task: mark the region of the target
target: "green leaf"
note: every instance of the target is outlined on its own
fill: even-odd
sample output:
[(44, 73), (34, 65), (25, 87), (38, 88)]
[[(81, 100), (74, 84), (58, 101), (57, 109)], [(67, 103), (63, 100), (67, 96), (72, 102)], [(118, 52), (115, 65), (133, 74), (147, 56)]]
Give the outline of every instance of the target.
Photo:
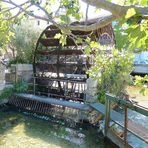
[(58, 33), (53, 37), (56, 39), (60, 39), (62, 35), (63, 34)]
[(127, 19), (135, 15), (136, 13), (135, 9), (133, 8), (132, 8), (128, 9), (128, 10), (125, 17)]
[(89, 45), (91, 41), (91, 40), (88, 36), (86, 39), (86, 41)]
[(148, 1), (146, 0), (141, 0), (140, 4), (143, 6), (147, 6), (148, 5)]
[(112, 53), (114, 57), (118, 56), (119, 53), (118, 50), (112, 50)]
[(99, 48), (100, 46), (98, 42), (92, 41), (90, 43), (90, 47), (93, 48)]
[(84, 52), (87, 56), (90, 55), (91, 50), (92, 49), (88, 46), (84, 48)]
[(77, 44), (82, 43), (82, 38), (77, 38), (76, 43), (79, 43)]
[(143, 87), (140, 91), (140, 92), (144, 97), (146, 94), (146, 89), (144, 88)]
[(144, 81), (148, 82), (148, 75), (145, 75), (144, 80)]

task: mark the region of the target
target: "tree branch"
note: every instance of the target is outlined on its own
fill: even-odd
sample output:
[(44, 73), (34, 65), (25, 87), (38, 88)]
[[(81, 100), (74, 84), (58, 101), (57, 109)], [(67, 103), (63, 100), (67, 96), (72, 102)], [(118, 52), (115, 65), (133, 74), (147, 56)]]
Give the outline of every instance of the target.
[[(2, 9), (3, 14), (4, 13), (15, 9), (19, 7), (13, 5), (14, 7), (8, 9), (6, 8), (7, 9), (3, 11)], [(31, 2), (27, 1), (23, 3), (18, 6), (21, 6), (25, 5)], [(10, 3), (8, 2), (4, 1), (7, 3)]]
[[(8, 3), (10, 4), (20, 9), (20, 10), (28, 15), (33, 17), (39, 19), (51, 22), (52, 23), (60, 29), (62, 29), (66, 34), (70, 34), (70, 31), (68, 30), (76, 30), (87, 31), (91, 31), (96, 29), (101, 28), (109, 24), (113, 21), (120, 18), (123, 18), (126, 14), (129, 8), (134, 8), (138, 14), (142, 16), (143, 19), (147, 19), (148, 17), (148, 7), (132, 6), (123, 6), (116, 4), (113, 3), (105, 0), (81, 0), (88, 4), (94, 6), (98, 8), (101, 8), (109, 11), (113, 14), (105, 16), (104, 16), (100, 18), (97, 19), (99, 20), (95, 20), (92, 24), (88, 25), (84, 24), (84, 25), (79, 24), (75, 25), (61, 25), (57, 23), (54, 19), (55, 18), (51, 16), (45, 8), (40, 5), (36, 3), (32, 4), (33, 5), (34, 5), (44, 12), (46, 16), (47, 17), (42, 17), (34, 14), (22, 7), (24, 6), (23, 4), (19, 5), (14, 2), (11, 0), (2, 0), (0, 1)], [(29, 2), (31, 1), (27, 1), (27, 3)]]
[(89, 4), (87, 4), (86, 12), (85, 17), (85, 25), (86, 25), (88, 20), (88, 16)]
[[(10, 0), (9, 1), (5, 0), (3, 0), (1, 1), (12, 5), (15, 6), (21, 10), (21, 11), (26, 13), (26, 14), (35, 18), (40, 19), (45, 21), (49, 21), (49, 19), (41, 16), (35, 15), (32, 13), (29, 12), (31, 11), (28, 11), (22, 7), (22, 6), (26, 4), (25, 2), (23, 5), (19, 5)], [(28, 2), (28, 1), (27, 0), (27, 2)]]
[(101, 8), (109, 11), (115, 16), (118, 18), (121, 18), (126, 15), (126, 14), (128, 10), (128, 9), (133, 8), (134, 8), (137, 13), (138, 14), (142, 16), (148, 17), (148, 7), (134, 6), (136, 5), (126, 6), (122, 6), (105, 0), (81, 0), (84, 2), (93, 6), (98, 7), (96, 8)]
[(54, 21), (54, 20), (50, 14), (41, 6), (37, 4), (33, 4), (41, 10), (46, 14), (46, 18), (44, 17), (38, 16), (31, 13), (22, 7), (24, 5), (21, 5), (21, 6), (15, 3), (11, 0), (7, 1), (8, 0), (3, 0), (1, 1), (6, 2), (18, 8), (22, 11), (24, 12), (28, 15), (36, 18), (39, 19), (51, 22), (52, 23), (60, 29), (64, 31), (66, 34), (70, 34), (72, 33), (68, 30), (76, 30), (87, 31), (91, 31), (96, 29), (101, 28), (109, 24), (117, 18), (114, 15), (110, 15), (102, 17), (97, 20), (94, 20), (96, 21), (92, 23), (94, 24), (88, 25), (75, 25), (77, 26), (73, 25), (61, 25)]
[(73, 25), (66, 26), (67, 29), (72, 30), (86, 31), (90, 31), (98, 29), (103, 27), (109, 24), (113, 21), (116, 20), (116, 17), (112, 15), (110, 15), (100, 18), (99, 17), (97, 21), (97, 18), (96, 20), (93, 24), (89, 25), (75, 25), (77, 26)]

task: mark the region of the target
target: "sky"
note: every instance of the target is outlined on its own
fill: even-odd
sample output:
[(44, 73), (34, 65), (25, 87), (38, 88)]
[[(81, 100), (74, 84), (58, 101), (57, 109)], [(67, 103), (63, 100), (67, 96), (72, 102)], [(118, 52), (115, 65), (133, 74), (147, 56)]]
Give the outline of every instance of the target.
[[(88, 15), (88, 19), (95, 18), (96, 18), (100, 16), (108, 15), (110, 13), (108, 11), (102, 10), (98, 12), (95, 11), (95, 7), (89, 6)], [(83, 2), (80, 0), (80, 7), (83, 14), (85, 16), (87, 4)], [(32, 11), (33, 9), (36, 15), (43, 15), (45, 14), (41, 12), (43, 11), (38, 10), (36, 7), (32, 7)], [(11, 0), (14, 2), (18, 4), (21, 4), (25, 2), (26, 1), (28, 0)], [(57, 5), (56, 3), (53, 7), (53, 10), (56, 10), (57, 6)], [(13, 13), (17, 13), (18, 12), (18, 8), (17, 10), (13, 11)]]

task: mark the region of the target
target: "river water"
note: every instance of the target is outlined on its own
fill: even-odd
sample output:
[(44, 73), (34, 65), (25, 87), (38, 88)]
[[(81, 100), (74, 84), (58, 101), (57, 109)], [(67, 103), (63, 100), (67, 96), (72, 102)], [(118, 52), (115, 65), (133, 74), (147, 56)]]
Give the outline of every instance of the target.
[(82, 126), (72, 127), (66, 126), (62, 121), (59, 125), (59, 123), (52, 122), (52, 120), (44, 120), (48, 118), (41, 119), (33, 116), (31, 116), (27, 113), (18, 112), (18, 111), (11, 110), (7, 107), (3, 108), (4, 107), (0, 107), (0, 148), (113, 148), (117, 147), (108, 141), (104, 140), (104, 139), (101, 133), (100, 134), (98, 133), (96, 128), (84, 125)]

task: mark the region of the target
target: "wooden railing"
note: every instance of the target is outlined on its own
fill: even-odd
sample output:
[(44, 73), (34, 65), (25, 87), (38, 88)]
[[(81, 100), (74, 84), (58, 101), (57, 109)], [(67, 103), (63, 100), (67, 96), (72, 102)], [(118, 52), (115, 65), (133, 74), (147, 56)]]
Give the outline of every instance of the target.
[[(145, 108), (136, 104), (135, 104), (131, 101), (118, 98), (110, 94), (106, 94), (106, 100), (105, 109), (106, 107), (105, 114), (105, 136), (110, 138), (112, 141), (116, 143), (117, 141), (120, 142), (112, 135), (111, 134), (110, 121), (112, 121), (119, 125), (120, 126), (124, 129), (123, 138), (123, 145), (128, 147), (127, 134), (129, 132), (136, 136), (137, 137), (142, 140), (146, 143), (148, 143), (148, 129), (135, 121), (132, 120), (128, 118), (128, 109), (130, 109), (139, 113), (143, 115), (148, 116), (148, 108)], [(111, 102), (117, 103), (120, 106), (124, 109), (124, 114), (122, 114), (112, 110), (110, 106), (111, 106)]]

